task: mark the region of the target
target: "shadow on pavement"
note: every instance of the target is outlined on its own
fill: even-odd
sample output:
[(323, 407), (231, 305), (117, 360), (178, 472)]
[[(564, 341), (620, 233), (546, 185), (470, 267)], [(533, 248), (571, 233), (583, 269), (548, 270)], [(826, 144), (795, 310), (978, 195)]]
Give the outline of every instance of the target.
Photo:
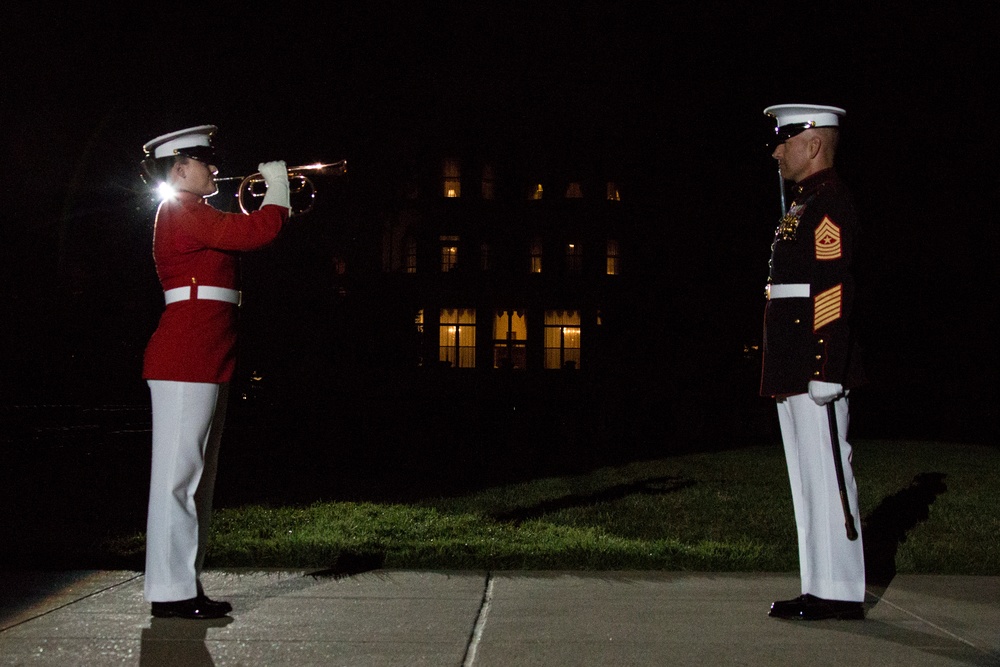
[(215, 664), (205, 644), (208, 629), (224, 627), (235, 620), (229, 617), (209, 620), (163, 619), (153, 617), (150, 621), (150, 626), (141, 630), (139, 667), (152, 667), (182, 665), (193, 667), (207, 667)]

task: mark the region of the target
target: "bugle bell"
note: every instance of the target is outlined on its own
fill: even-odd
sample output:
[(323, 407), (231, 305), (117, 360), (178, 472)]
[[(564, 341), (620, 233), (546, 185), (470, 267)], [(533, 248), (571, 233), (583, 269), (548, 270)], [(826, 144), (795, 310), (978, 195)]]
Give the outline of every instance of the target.
[[(302, 215), (311, 211), (315, 204), (317, 189), (309, 175), (339, 176), (347, 172), (347, 159), (329, 163), (317, 163), (288, 168), (291, 210), (289, 215)], [(243, 177), (229, 177), (216, 179), (217, 182), (241, 180), (236, 196), (241, 209), (246, 214), (259, 208), (266, 191), (265, 179), (257, 172)]]

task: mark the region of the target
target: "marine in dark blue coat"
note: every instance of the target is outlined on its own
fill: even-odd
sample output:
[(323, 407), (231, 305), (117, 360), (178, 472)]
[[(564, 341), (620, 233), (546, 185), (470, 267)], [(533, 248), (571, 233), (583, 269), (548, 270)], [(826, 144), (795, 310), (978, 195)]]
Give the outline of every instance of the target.
[(764, 110), (777, 121), (774, 155), (784, 179), (794, 182), (792, 202), (778, 224), (772, 246), (764, 323), (761, 393), (776, 399), (797, 527), (801, 588), (800, 597), (772, 603), (770, 616), (800, 620), (864, 618), (865, 573), (862, 540), (845, 529), (845, 517), (859, 517), (856, 484), (851, 464), (851, 448), (847, 440), (849, 415), (847, 392), (862, 379), (850, 325), (855, 286), (851, 271), (858, 221), (851, 195), (833, 167), (844, 109), (815, 105), (781, 105)]

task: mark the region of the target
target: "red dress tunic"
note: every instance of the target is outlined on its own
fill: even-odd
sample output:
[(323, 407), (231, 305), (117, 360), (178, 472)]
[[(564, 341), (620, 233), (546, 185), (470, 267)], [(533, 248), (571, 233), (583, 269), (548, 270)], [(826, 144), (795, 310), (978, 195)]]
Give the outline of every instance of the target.
[[(181, 191), (176, 197), (162, 202), (157, 213), (154, 232), (153, 253), (158, 276), (164, 291), (184, 286), (209, 286), (236, 289), (237, 252), (262, 248), (276, 237), (288, 216), (288, 210), (281, 206), (268, 205), (248, 215), (221, 212), (206, 203), (202, 197)], [(143, 379), (214, 383), (224, 383), (231, 379), (235, 365), (236, 321), (236, 305), (222, 301), (192, 298), (167, 305), (145, 351)]]

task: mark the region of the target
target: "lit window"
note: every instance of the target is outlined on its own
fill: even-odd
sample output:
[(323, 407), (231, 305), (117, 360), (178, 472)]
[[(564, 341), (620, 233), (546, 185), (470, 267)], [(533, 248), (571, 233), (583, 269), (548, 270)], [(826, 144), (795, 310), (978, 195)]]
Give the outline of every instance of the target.
[(482, 198), (485, 200), (493, 200), (495, 196), (495, 179), (493, 166), (488, 164), (483, 166), (482, 185)]
[(619, 275), (621, 268), (621, 259), (618, 241), (610, 238), (607, 242), (606, 267), (606, 271), (607, 275)]
[(461, 368), (475, 368), (475, 348), (476, 342), (475, 309), (441, 309), (439, 336), (439, 361), (450, 363), (452, 367)]
[(506, 310), (496, 312), (494, 327), (494, 368), (505, 368), (524, 369), (526, 365), (526, 348), (527, 332), (524, 311)]
[(529, 271), (532, 273), (542, 273), (542, 242), (540, 238), (533, 238), (529, 245)]
[(573, 182), (568, 185), (565, 196), (567, 199), (574, 198), (582, 198), (583, 196), (581, 186), (579, 182)]
[(414, 318), (414, 323), (416, 334), (416, 361), (417, 365), (422, 367), (424, 364), (424, 359), (421, 351), (424, 349), (424, 309), (419, 309)]
[(455, 159), (445, 159), (443, 165), (443, 196), (451, 198), (456, 198), (461, 196), (461, 164), (459, 160)]
[(441, 246), (441, 272), (447, 272), (452, 270), (457, 267), (458, 259), (458, 246), (459, 236), (440, 236)]
[(617, 183), (610, 181), (606, 183), (607, 200), (612, 201), (621, 201), (620, 193), (618, 188)]
[(546, 369), (580, 369), (580, 343), (581, 335), (579, 310), (565, 311), (551, 310), (545, 312), (544, 319), (544, 364)]
[(582, 271), (582, 249), (579, 243), (568, 243), (566, 247), (566, 268), (569, 273), (578, 274)]
[(543, 197), (543, 187), (541, 183), (537, 183), (529, 192), (528, 198), (532, 200), (541, 200)]

